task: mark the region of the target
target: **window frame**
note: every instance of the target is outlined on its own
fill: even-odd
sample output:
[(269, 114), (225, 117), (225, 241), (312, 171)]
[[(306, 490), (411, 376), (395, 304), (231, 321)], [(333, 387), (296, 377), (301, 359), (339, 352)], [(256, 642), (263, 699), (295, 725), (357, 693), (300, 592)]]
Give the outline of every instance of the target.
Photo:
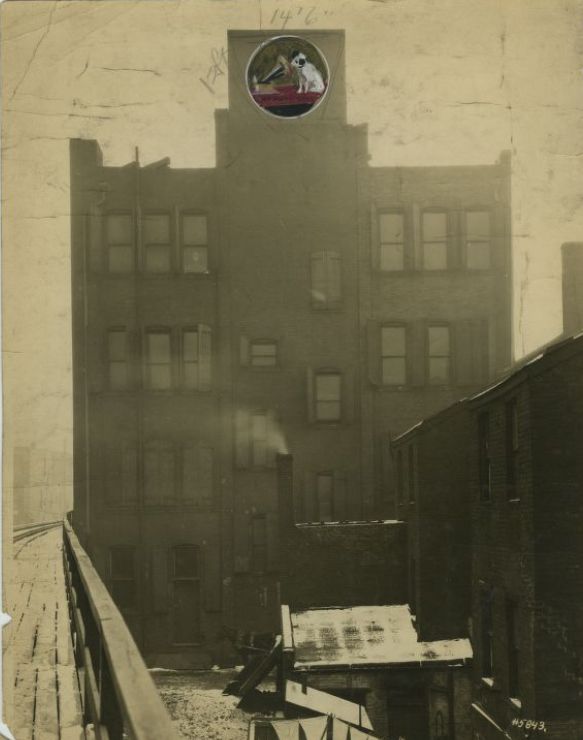
[[(170, 211), (161, 210), (150, 210), (141, 212), (141, 252), (142, 250), (141, 269), (143, 274), (149, 277), (156, 276), (166, 276), (172, 274), (174, 270), (173, 249), (174, 242), (173, 233), (172, 215)], [(146, 229), (145, 224), (148, 217), (155, 217), (158, 216), (166, 216), (168, 224), (168, 242), (146, 242)], [(167, 247), (168, 257), (168, 268), (164, 270), (152, 270), (147, 268), (148, 254), (148, 247)]]
[[(105, 272), (110, 276), (119, 276), (124, 277), (135, 273), (136, 269), (136, 217), (134, 211), (130, 209), (124, 210), (125, 209), (115, 210), (116, 209), (103, 213), (103, 233), (102, 242), (105, 246), (104, 252)], [(108, 218), (118, 216), (125, 216), (129, 217), (130, 225), (130, 237), (129, 242), (110, 242), (109, 237), (109, 229)], [(129, 248), (131, 257), (129, 270), (111, 270), (110, 250), (117, 247)]]
[[(337, 250), (318, 250), (310, 254), (310, 284), (311, 304), (313, 309), (320, 310), (332, 310), (340, 307), (343, 299), (343, 276), (342, 255)], [(326, 284), (325, 293), (322, 299), (316, 297), (314, 282), (315, 265), (319, 260), (323, 263), (326, 276)], [(333, 276), (331, 270), (330, 265), (332, 261), (336, 262), (338, 270), (338, 295), (335, 297), (330, 297), (332, 281)]]
[[(196, 616), (196, 630), (197, 638), (192, 642), (178, 642), (175, 638), (175, 627), (172, 621), (172, 645), (177, 646), (189, 646), (201, 644), (202, 638), (201, 632), (202, 628), (202, 615), (203, 603), (201, 571), (202, 554), (200, 546), (190, 543), (181, 543), (170, 548), (170, 579), (173, 597), (171, 602), (174, 603), (174, 591), (176, 582), (188, 582), (198, 586), (198, 608)], [(177, 550), (189, 548), (196, 552), (196, 574), (189, 576), (176, 576), (176, 558)]]
[[(123, 326), (111, 326), (106, 329), (105, 347), (107, 370), (107, 389), (111, 392), (115, 393), (124, 392), (130, 389), (131, 385), (130, 372), (130, 337), (127, 327)], [(112, 334), (123, 334), (125, 360), (113, 360), (111, 354), (111, 343), (110, 339)], [(125, 382), (120, 386), (115, 386), (112, 382), (112, 365), (123, 365), (125, 369)]]
[[(143, 332), (144, 340), (143, 365), (144, 370), (143, 379), (143, 388), (149, 392), (166, 393), (173, 391), (175, 386), (174, 369), (174, 333), (170, 327), (160, 326), (152, 326), (150, 327), (145, 327)], [(169, 359), (167, 363), (152, 363), (149, 358), (149, 335), (163, 335), (168, 337), (169, 351), (168, 355)], [(151, 380), (151, 369), (152, 365), (158, 366), (161, 365), (168, 366), (169, 370), (169, 383), (167, 387), (160, 388), (152, 387)]]
[(508, 698), (520, 699), (520, 648), (518, 634), (518, 604), (514, 599), (506, 598), (506, 640), (507, 638)]
[[(452, 236), (450, 224), (451, 220), (451, 213), (449, 209), (438, 206), (423, 208), (420, 213), (420, 241), (421, 263), (421, 269), (425, 272), (434, 273), (438, 273), (446, 271), (450, 268), (450, 253), (452, 240)], [(445, 217), (445, 240), (429, 240), (425, 238), (425, 231), (424, 216), (427, 214), (443, 214)], [(443, 244), (445, 249), (445, 266), (436, 268), (431, 268), (426, 266), (426, 245), (434, 245), (437, 244)]]
[[(179, 231), (179, 256), (180, 260), (179, 269), (180, 274), (184, 276), (206, 276), (211, 273), (209, 239), (209, 229), (210, 221), (208, 212), (199, 210), (188, 209), (179, 211), (179, 223), (178, 227)], [(184, 218), (191, 217), (205, 218), (206, 223), (205, 227), (206, 233), (206, 242), (203, 244), (190, 244), (185, 242), (185, 237)], [(194, 248), (205, 249), (206, 253), (206, 269), (201, 271), (195, 270), (185, 270), (185, 251), (189, 248)]]
[[(172, 440), (157, 437), (145, 440), (143, 446), (142, 465), (143, 479), (144, 483), (143, 488), (143, 502), (145, 507), (168, 506), (172, 506), (181, 503), (181, 486), (182, 482), (179, 478), (179, 473), (176, 448)], [(171, 468), (170, 494), (166, 497), (162, 498), (159, 493), (153, 498), (147, 495), (147, 485), (146, 464), (147, 456), (152, 453), (156, 453), (156, 463), (159, 470), (162, 453), (170, 454)]]
[[(434, 387), (447, 387), (451, 385), (453, 381), (452, 375), (454, 355), (452, 326), (446, 322), (433, 322), (427, 324), (425, 340), (426, 342), (426, 373), (427, 385)], [(431, 354), (431, 350), (430, 333), (432, 329), (446, 329), (448, 337), (448, 355), (439, 355)], [(445, 381), (431, 382), (431, 359), (447, 359), (447, 377)]]
[[(277, 369), (279, 366), (279, 346), (277, 340), (269, 339), (254, 339), (249, 341), (249, 352), (248, 357), (249, 359), (248, 366), (256, 370), (261, 370), (259, 371)], [(274, 360), (273, 364), (254, 364), (254, 355), (253, 351), (254, 347), (261, 347), (273, 346), (274, 350), (273, 358)]]
[[(489, 207), (482, 207), (477, 206), (466, 208), (463, 212), (462, 224), (463, 232), (462, 236), (463, 248), (463, 262), (465, 269), (471, 272), (486, 272), (493, 269), (493, 246), (492, 229), (494, 220), (493, 215), (493, 210)], [(488, 239), (469, 239), (468, 216), (474, 213), (484, 213), (488, 215), (489, 225), (489, 234)], [(468, 259), (468, 246), (470, 243), (474, 244), (483, 243), (488, 244), (488, 267), (470, 267)]]
[[(378, 244), (377, 243), (378, 255), (378, 268), (381, 273), (393, 273), (400, 274), (408, 269), (408, 243), (409, 231), (407, 219), (407, 214), (405, 209), (393, 208), (378, 209), (377, 216)], [(382, 216), (401, 216), (402, 220), (402, 228), (403, 236), (401, 242), (387, 241), (383, 241), (382, 228)], [(402, 247), (402, 267), (398, 268), (387, 268), (383, 267), (383, 247), (399, 245)]]
[[(383, 323), (380, 328), (380, 358), (381, 366), (380, 371), (381, 385), (386, 388), (400, 388), (408, 385), (410, 380), (409, 375), (408, 337), (408, 328), (406, 324), (402, 323)], [(393, 354), (389, 355), (384, 354), (384, 347), (383, 336), (385, 329), (400, 329), (403, 333), (403, 354)], [(389, 383), (385, 381), (384, 370), (384, 359), (402, 359), (404, 366), (404, 379), (402, 383)]]
[[(343, 374), (338, 370), (331, 368), (323, 368), (314, 371), (313, 409), (314, 421), (319, 424), (337, 424), (342, 422), (344, 414), (343, 411)], [(338, 377), (338, 400), (322, 400), (318, 398), (318, 379), (322, 377)], [(321, 418), (318, 412), (319, 404), (323, 403), (334, 403), (338, 405), (338, 416), (333, 418)]]
[[(180, 446), (180, 483), (179, 487), (181, 504), (185, 506), (192, 506), (198, 508), (207, 508), (211, 506), (214, 498), (215, 488), (215, 470), (216, 462), (215, 449), (208, 444), (202, 443), (197, 440), (184, 441)], [(204, 453), (210, 452), (210, 483), (210, 487), (206, 494), (201, 496), (187, 496), (186, 492), (187, 488), (185, 478), (185, 474), (187, 467), (186, 456), (189, 452), (193, 455), (193, 477), (200, 479), (203, 468), (202, 459)]]

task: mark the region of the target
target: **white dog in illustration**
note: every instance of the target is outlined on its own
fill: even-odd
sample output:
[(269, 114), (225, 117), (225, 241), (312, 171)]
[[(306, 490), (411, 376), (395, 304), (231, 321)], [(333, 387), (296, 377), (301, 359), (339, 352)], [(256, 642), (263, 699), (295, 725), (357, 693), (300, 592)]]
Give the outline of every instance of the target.
[(299, 81), (298, 93), (304, 93), (311, 92), (322, 93), (325, 89), (324, 81), (321, 74), (314, 64), (310, 63), (305, 54), (299, 51), (293, 51), (291, 57), (291, 63), (292, 67), (296, 68), (298, 73)]

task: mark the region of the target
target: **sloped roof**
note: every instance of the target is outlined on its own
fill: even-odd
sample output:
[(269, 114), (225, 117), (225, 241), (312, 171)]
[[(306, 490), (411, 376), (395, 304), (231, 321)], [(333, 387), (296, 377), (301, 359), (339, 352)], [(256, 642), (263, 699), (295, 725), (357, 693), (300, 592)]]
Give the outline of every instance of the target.
[(347, 608), (321, 608), (289, 613), (294, 652), (294, 667), (298, 669), (307, 668), (327, 668), (335, 666), (386, 666), (395, 664), (447, 662), (458, 663), (472, 658), (472, 651), (469, 639), (459, 639), (424, 642), (418, 641), (409, 606), (405, 604), (386, 606), (358, 606)]

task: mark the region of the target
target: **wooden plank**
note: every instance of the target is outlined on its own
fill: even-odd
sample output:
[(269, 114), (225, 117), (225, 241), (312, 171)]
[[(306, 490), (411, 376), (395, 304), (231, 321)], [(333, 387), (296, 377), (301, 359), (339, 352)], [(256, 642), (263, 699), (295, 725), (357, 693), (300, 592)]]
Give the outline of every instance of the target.
[(20, 663), (18, 673), (18, 680), (14, 688), (14, 701), (13, 716), (15, 717), (16, 727), (15, 738), (20, 739), (27, 740), (32, 737), (35, 689), (36, 685), (36, 669), (30, 664)]
[(43, 666), (38, 668), (36, 690), (36, 705), (34, 723), (34, 733), (35, 739), (42, 737), (42, 733), (47, 733), (48, 737), (52, 736), (54, 738), (58, 737), (59, 728), (58, 721), (56, 674), (54, 666), (47, 667)]
[(57, 673), (58, 687), (59, 723), (61, 734), (61, 738), (64, 729), (72, 727), (81, 726), (83, 722), (79, 683), (75, 665), (57, 665), (56, 669)]
[(82, 725), (73, 726), (61, 729), (60, 740), (85, 740), (86, 736), (84, 729)]
[(40, 616), (39, 626), (33, 660), (37, 665), (47, 666), (55, 664), (56, 636), (55, 611), (56, 605), (54, 601), (47, 601), (43, 606)]
[(68, 607), (66, 602), (60, 601), (58, 605), (56, 630), (57, 660), (60, 665), (70, 665), (73, 661), (72, 640), (69, 620)]

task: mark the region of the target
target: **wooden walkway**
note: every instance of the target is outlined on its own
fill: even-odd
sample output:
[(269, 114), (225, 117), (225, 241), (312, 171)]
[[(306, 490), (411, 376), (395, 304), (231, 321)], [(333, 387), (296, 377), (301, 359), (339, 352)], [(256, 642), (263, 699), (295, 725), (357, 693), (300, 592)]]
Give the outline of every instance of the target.
[(78, 676), (74, 662), (66, 596), (62, 555), (63, 539), (61, 526), (14, 543), (12, 582), (15, 586), (13, 592), (12, 623), (6, 636), (3, 659), (11, 664), (14, 681), (13, 693), (14, 703), (13, 719), (10, 728), (16, 740), (79, 740), (84, 737)]

